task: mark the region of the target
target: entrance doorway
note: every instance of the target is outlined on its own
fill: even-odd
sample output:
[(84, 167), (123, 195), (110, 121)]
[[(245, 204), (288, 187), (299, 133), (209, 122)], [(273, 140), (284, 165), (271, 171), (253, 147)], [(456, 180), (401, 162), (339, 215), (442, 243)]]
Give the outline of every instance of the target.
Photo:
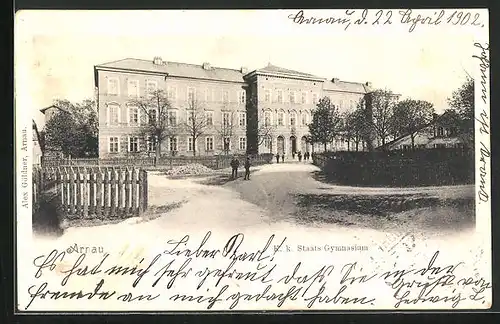
[(296, 153), (297, 151), (297, 141), (295, 136), (291, 136), (290, 139), (291, 153)]
[(277, 153), (281, 155), (284, 154), (285, 149), (284, 146), (284, 137), (282, 136), (278, 136), (277, 139)]

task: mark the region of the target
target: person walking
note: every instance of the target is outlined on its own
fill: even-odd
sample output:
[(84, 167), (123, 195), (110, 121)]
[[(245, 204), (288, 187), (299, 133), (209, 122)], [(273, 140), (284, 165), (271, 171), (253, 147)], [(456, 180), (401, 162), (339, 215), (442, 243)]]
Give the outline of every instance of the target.
[(297, 154), (299, 162), (303, 161), (302, 160), (302, 154), (300, 150)]
[(237, 157), (233, 157), (231, 161), (232, 174), (231, 177), (232, 179), (236, 179), (238, 175), (238, 171), (239, 163), (238, 159), (235, 158)]
[(276, 162), (279, 163), (279, 160), (280, 156), (278, 152), (276, 155)]
[(292, 158), (294, 161), (295, 157), (295, 153), (296, 154), (293, 150), (292, 154)]
[(250, 163), (250, 159), (251, 158), (247, 157), (244, 165), (245, 171), (245, 175), (244, 180), (250, 180), (250, 169), (251, 165)]
[(284, 159), (285, 157), (284, 152), (281, 157), (282, 159), (283, 164), (284, 163)]

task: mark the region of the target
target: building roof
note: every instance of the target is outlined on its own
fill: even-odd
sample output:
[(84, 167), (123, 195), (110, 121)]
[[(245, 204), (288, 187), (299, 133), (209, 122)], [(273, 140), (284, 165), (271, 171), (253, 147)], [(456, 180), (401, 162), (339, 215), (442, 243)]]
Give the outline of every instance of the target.
[(212, 67), (206, 68), (202, 65), (165, 61), (160, 62), (163, 64), (156, 64), (151, 60), (147, 60), (130, 58), (126, 58), (121, 60), (100, 64), (95, 66), (96, 69), (103, 68), (107, 68), (129, 70), (160, 73), (175, 77), (183, 77), (234, 82), (244, 82), (243, 77), (244, 73), (240, 70), (216, 67)]
[(44, 115), (45, 113), (45, 111), (52, 108), (58, 109), (65, 112), (69, 112), (66, 109), (55, 105), (53, 105), (40, 109), (40, 113), (41, 111)]
[(352, 82), (342, 81), (338, 80), (332, 81), (334, 80), (330, 81), (325, 81), (323, 88), (326, 91), (341, 91), (345, 92), (364, 93), (370, 92), (372, 90), (370, 86), (367, 84)]
[[(417, 131), (418, 132), (435, 124), (443, 120), (451, 114), (451, 112), (450, 111), (446, 111), (440, 115), (435, 115), (432, 121), (431, 121), (425, 125), (419, 128)], [(400, 136), (391, 141), (386, 143), (383, 145), (377, 147), (377, 149), (382, 149), (389, 146), (394, 144), (410, 136), (410, 134), (407, 134)]]
[(256, 70), (256, 72), (265, 73), (281, 74), (285, 75), (312, 78), (318, 78), (320, 77), (311, 74), (297, 71), (284, 68), (273, 65), (269, 63), (266, 67)]

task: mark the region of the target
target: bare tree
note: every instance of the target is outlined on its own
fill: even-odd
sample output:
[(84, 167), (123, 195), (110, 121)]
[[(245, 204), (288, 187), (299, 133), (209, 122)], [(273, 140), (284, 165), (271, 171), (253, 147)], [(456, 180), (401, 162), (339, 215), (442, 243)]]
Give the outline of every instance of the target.
[(226, 155), (229, 154), (230, 148), (230, 141), (234, 134), (235, 130), (237, 126), (236, 115), (236, 111), (231, 111), (225, 107), (222, 110), (222, 117), (221, 122), (214, 126), (214, 127), (220, 138), (222, 143), (222, 150)]
[(196, 156), (196, 145), (198, 138), (205, 134), (208, 124), (206, 113), (203, 105), (195, 98), (190, 98), (188, 101), (187, 117), (186, 121), (185, 126), (189, 135), (192, 139), (193, 145), (193, 156)]
[(415, 138), (419, 131), (432, 121), (434, 109), (432, 104), (426, 101), (409, 99), (398, 102), (394, 108), (393, 123), (392, 128), (396, 130), (401, 135), (409, 135), (411, 139), (411, 144), (413, 150), (415, 147)]
[(397, 102), (397, 97), (391, 90), (380, 90), (380, 89), (373, 92), (369, 95), (371, 103), (365, 106), (368, 125), (369, 125), (369, 130), (381, 141), (381, 145), (385, 144), (387, 138), (393, 133), (391, 128), (392, 124), (393, 112), (394, 107)]
[[(169, 120), (169, 111), (172, 107), (165, 92), (161, 90), (155, 90), (150, 92), (143, 97), (136, 98), (129, 101), (129, 107), (137, 107), (141, 116), (145, 116), (145, 123), (141, 123), (139, 133), (150, 142), (155, 151), (156, 159), (159, 159), (161, 155), (161, 147), (163, 142), (168, 138), (172, 136), (175, 130), (176, 121)], [(129, 116), (131, 122), (136, 122), (135, 118), (139, 121), (139, 116), (135, 117), (133, 114)]]

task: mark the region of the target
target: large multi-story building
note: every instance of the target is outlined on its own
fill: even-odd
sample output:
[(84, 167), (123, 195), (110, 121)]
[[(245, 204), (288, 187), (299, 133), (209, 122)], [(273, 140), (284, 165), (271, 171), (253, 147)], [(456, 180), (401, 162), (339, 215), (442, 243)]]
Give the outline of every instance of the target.
[[(176, 132), (162, 143), (162, 153), (178, 155), (192, 155), (195, 149), (197, 155), (209, 155), (227, 152), (239, 154), (250, 153), (271, 153), (290, 154), (294, 151), (310, 152), (311, 148), (306, 141), (308, 130), (307, 124), (311, 121), (313, 110), (320, 98), (327, 96), (338, 107), (340, 112), (355, 109), (358, 102), (370, 92), (370, 82), (358, 83), (341, 81), (335, 78), (329, 80), (309, 74), (281, 68), (270, 64), (264, 68), (249, 72), (246, 68), (234, 69), (214, 67), (207, 63), (200, 65), (163, 61), (159, 56), (150, 61), (129, 58), (94, 66), (98, 102), (99, 126), (99, 156), (104, 157), (151, 153), (154, 149), (148, 140), (140, 135), (141, 124), (146, 123), (146, 118), (139, 108), (131, 104), (134, 98), (141, 97), (155, 89), (163, 89), (171, 104), (168, 121)], [(191, 102), (196, 102), (204, 111), (206, 123), (201, 136), (194, 142), (190, 132), (182, 126), (190, 119)], [(338, 150), (348, 146), (340, 137), (332, 146)], [(248, 98), (255, 98), (253, 105), (246, 104)]]

